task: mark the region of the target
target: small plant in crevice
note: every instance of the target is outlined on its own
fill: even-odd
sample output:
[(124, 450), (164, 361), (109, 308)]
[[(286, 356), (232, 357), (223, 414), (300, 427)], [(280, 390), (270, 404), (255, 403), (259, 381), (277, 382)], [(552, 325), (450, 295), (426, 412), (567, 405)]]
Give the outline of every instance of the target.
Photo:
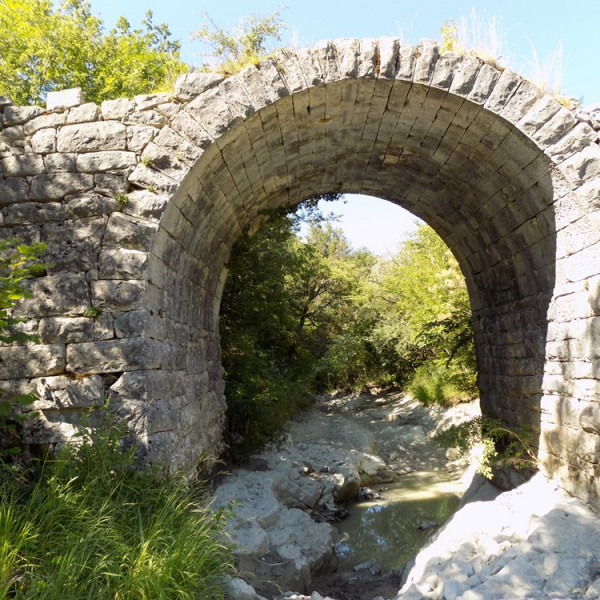
[(142, 165), (149, 168), (153, 166), (153, 160), (150, 156), (144, 155), (143, 155), (140, 160)]
[(90, 306), (84, 310), (83, 315), (84, 317), (93, 319), (94, 320), (98, 319), (102, 314), (104, 310), (100, 307), (94, 306)]
[(533, 446), (533, 432), (523, 429), (510, 428), (499, 420), (488, 417), (478, 417), (457, 425), (454, 425), (436, 436), (435, 441), (441, 446), (447, 448), (458, 448), (462, 456), (471, 456), (478, 462), (478, 472), (492, 480), (494, 467), (501, 464), (507, 465), (513, 468), (535, 470), (539, 464)]
[(115, 198), (116, 201), (118, 206), (119, 210), (123, 210), (128, 204), (129, 203), (129, 199), (127, 195), (122, 193), (118, 193)]

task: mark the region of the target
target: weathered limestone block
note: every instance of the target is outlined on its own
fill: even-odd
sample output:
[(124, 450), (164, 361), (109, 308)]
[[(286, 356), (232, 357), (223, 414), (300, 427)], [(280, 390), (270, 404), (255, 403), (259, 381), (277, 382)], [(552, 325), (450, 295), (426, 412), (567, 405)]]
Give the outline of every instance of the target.
[(153, 317), (146, 309), (141, 309), (126, 313), (115, 319), (114, 324), (115, 333), (118, 338), (140, 337), (143, 333), (150, 337), (154, 337), (149, 330), (149, 326), (152, 321), (158, 320), (158, 317)]
[(6, 210), (6, 225), (13, 225), (40, 224), (54, 221), (60, 221), (65, 219), (65, 212), (62, 204), (53, 202), (49, 203), (35, 203), (25, 202), (25, 203), (9, 205)]
[(126, 193), (129, 187), (126, 175), (117, 175), (109, 173), (98, 173), (94, 175), (94, 191), (104, 195), (114, 197), (118, 194), (122, 194)]
[(1, 160), (2, 172), (5, 177), (21, 177), (29, 175), (36, 175), (45, 172), (45, 167), (43, 159), (41, 156), (33, 154), (26, 154), (22, 155), (16, 155), (4, 158)]
[(102, 115), (106, 121), (112, 119), (119, 120), (125, 118), (128, 114), (134, 110), (135, 106), (132, 100), (125, 98), (121, 98), (119, 99), (109, 100), (102, 102), (101, 107)]
[(47, 223), (42, 226), (42, 238), (48, 245), (46, 259), (51, 265), (50, 269), (54, 271), (61, 269), (75, 271), (91, 269), (97, 266), (98, 254), (107, 217), (100, 216), (73, 220)]
[(128, 371), (122, 374), (118, 381), (111, 386), (111, 391), (123, 398), (134, 399), (141, 401), (146, 401), (163, 398), (172, 395), (176, 397), (183, 396), (186, 388), (185, 381), (185, 374), (181, 371), (169, 371), (143, 370), (141, 371)]
[(103, 246), (135, 250), (149, 251), (151, 247), (153, 239), (153, 235), (156, 231), (158, 227), (156, 223), (125, 214), (115, 212), (110, 216), (103, 239)]
[(84, 101), (84, 97), (81, 88), (71, 88), (71, 89), (56, 91), (50, 91), (47, 95), (46, 106), (48, 110), (69, 108), (81, 105)]
[(51, 128), (55, 128), (65, 123), (66, 121), (66, 113), (48, 113), (32, 119), (24, 124), (23, 128), (25, 134), (29, 136), (42, 129)]
[(162, 104), (167, 103), (171, 100), (171, 94), (164, 92), (160, 92), (162, 93), (144, 94), (138, 95), (133, 98), (133, 100), (137, 109), (142, 111), (152, 109)]
[(59, 172), (75, 172), (76, 168), (76, 155), (68, 153), (52, 153), (44, 155), (44, 161), (46, 172), (50, 173)]
[(146, 288), (146, 281), (122, 281), (100, 280), (91, 282), (93, 305), (103, 309), (130, 310), (135, 308), (139, 308)]
[(119, 209), (118, 204), (115, 198), (111, 198), (95, 193), (91, 192), (89, 193), (80, 194), (70, 197), (64, 207), (67, 216), (72, 219), (79, 219), (101, 215), (108, 215)]
[(94, 318), (93, 330), (94, 332), (93, 339), (97, 341), (102, 340), (115, 339), (114, 324), (114, 319), (112, 315), (101, 312), (98, 316)]
[(44, 109), (37, 106), (25, 106), (9, 105), (4, 108), (2, 121), (5, 127), (22, 124), (31, 119), (43, 113)]
[(53, 343), (58, 342), (67, 343), (82, 342), (94, 339), (94, 323), (92, 319), (84, 317), (48, 317), (40, 320), (38, 334), (43, 343)]
[(81, 105), (81, 106), (72, 107), (69, 111), (67, 117), (67, 123), (70, 124), (90, 122), (98, 120), (101, 114), (100, 108), (94, 102), (90, 102)]
[(104, 388), (101, 377), (97, 375), (86, 375), (81, 377), (65, 376), (48, 376), (31, 381), (37, 394), (37, 399), (29, 406), (27, 410), (40, 410), (74, 408), (87, 408), (95, 406), (101, 406), (104, 402)]
[(29, 199), (29, 186), (26, 180), (19, 178), (7, 178), (9, 179), (0, 180), (0, 207), (19, 202), (25, 201)]
[(64, 173), (44, 174), (34, 176), (32, 182), (30, 195), (30, 199), (35, 200), (52, 200), (64, 198), (67, 195), (79, 193), (91, 190), (94, 186), (94, 179), (93, 175), (62, 172)]
[(133, 168), (137, 162), (135, 153), (123, 151), (105, 151), (101, 152), (94, 152), (77, 155), (76, 164), (77, 171), (87, 173), (94, 173), (111, 170), (119, 170)]
[(66, 125), (60, 128), (57, 135), (57, 150), (60, 152), (89, 152), (115, 150), (127, 150), (127, 130), (126, 126), (115, 121), (97, 121), (99, 122), (85, 123), (74, 125)]
[(89, 289), (84, 274), (75, 274), (63, 273), (31, 280), (28, 284), (31, 297), (19, 301), (14, 310), (15, 316), (24, 317), (75, 316), (80, 316), (90, 306)]
[(150, 141), (152, 141), (157, 134), (157, 129), (154, 127), (146, 125), (128, 125), (127, 130), (127, 148), (128, 150), (136, 153), (141, 152)]
[(157, 369), (161, 367), (163, 347), (158, 343), (144, 338), (128, 338), (130, 339), (99, 341), (67, 345), (67, 367), (70, 372), (77, 373), (109, 373), (145, 369)]
[(56, 130), (51, 128), (46, 129), (42, 129), (38, 131), (32, 136), (31, 141), (32, 148), (35, 153), (46, 154), (56, 152)]
[(175, 97), (181, 101), (186, 102), (197, 96), (203, 92), (219, 84), (225, 79), (224, 75), (216, 73), (189, 72), (182, 75), (177, 79), (175, 86)]
[(65, 344), (55, 344), (49, 345), (31, 344), (33, 345), (0, 347), (0, 380), (18, 379), (60, 374), (65, 372)]
[(148, 253), (144, 251), (125, 249), (120, 249), (104, 248), (100, 254), (99, 278), (104, 279), (124, 280), (131, 279), (142, 279), (146, 271), (148, 260)]

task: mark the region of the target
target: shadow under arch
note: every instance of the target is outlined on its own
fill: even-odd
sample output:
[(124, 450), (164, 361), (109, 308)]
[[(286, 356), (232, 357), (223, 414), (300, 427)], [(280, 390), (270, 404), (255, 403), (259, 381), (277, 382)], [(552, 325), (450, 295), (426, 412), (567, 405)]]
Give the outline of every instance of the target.
[[(246, 226), (256, 226), (265, 208), (295, 204), (311, 196), (330, 192), (359, 193), (382, 198), (403, 207), (433, 227), (454, 254), (465, 277), (472, 306), (483, 413), (512, 424), (540, 430), (540, 405), (545, 359), (548, 308), (554, 291), (556, 246), (553, 179), (550, 161), (541, 149), (510, 122), (479, 104), (435, 87), (398, 79), (355, 78), (336, 81), (287, 95), (228, 127), (203, 153), (173, 195), (162, 218), (149, 261), (146, 306), (160, 316), (160, 327), (152, 334), (168, 344), (174, 378), (181, 382), (178, 400), (170, 410), (181, 412), (180, 436), (189, 440), (175, 463), (189, 463), (194, 451), (219, 452), (225, 407), (218, 327), (219, 306), (231, 248)], [(160, 455), (160, 432), (148, 437)]]

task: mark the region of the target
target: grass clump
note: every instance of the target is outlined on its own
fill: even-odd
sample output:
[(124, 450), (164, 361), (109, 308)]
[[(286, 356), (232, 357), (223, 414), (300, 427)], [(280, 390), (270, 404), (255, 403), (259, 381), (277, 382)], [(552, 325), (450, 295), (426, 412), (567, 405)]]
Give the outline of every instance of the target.
[(469, 402), (477, 396), (475, 384), (471, 382), (472, 374), (462, 372), (459, 366), (442, 359), (437, 360), (431, 360), (416, 368), (406, 388), (407, 392), (413, 397), (424, 404), (438, 404), (449, 407), (464, 402)]
[(108, 433), (95, 432), (83, 438), (79, 447), (70, 446), (43, 462), (32, 477), (24, 477), (5, 464), (0, 465), (0, 597), (19, 599), (183, 599), (223, 599), (223, 579), (231, 570), (231, 555), (223, 533), (224, 518), (207, 507), (201, 485), (193, 484), (179, 477), (158, 479), (154, 472), (137, 470), (133, 450), (123, 451), (118, 433), (113, 429)]

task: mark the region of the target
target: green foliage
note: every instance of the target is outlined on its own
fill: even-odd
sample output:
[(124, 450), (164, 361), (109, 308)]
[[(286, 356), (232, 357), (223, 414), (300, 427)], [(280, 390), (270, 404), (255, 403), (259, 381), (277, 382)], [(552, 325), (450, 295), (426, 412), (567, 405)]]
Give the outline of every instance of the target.
[[(45, 267), (37, 261), (46, 249), (46, 245), (42, 243), (35, 244), (30, 246), (21, 244), (15, 239), (0, 240), (0, 342), (7, 344), (19, 344), (39, 341), (38, 336), (21, 331), (19, 327), (23, 320), (13, 316), (13, 308), (17, 302), (31, 295), (23, 282), (45, 273)], [(34, 396), (30, 394), (15, 396), (0, 388), (0, 460), (5, 459), (9, 456), (16, 454), (20, 451), (20, 428), (23, 420), (13, 409), (14, 405), (26, 406), (34, 400)]]
[(102, 314), (103, 310), (101, 307), (94, 306), (90, 306), (84, 310), (83, 315), (84, 317), (89, 318), (95, 320)]
[(476, 455), (478, 462), (478, 472), (492, 480), (495, 465), (506, 464), (519, 469), (533, 469), (537, 468), (538, 461), (533, 448), (533, 433), (523, 428), (508, 428), (504, 423), (489, 417), (479, 417), (451, 427), (436, 436), (436, 442), (443, 447), (450, 448), (458, 448), (462, 455)]
[(160, 90), (170, 87), (177, 75), (188, 69), (179, 57), (180, 43), (170, 39), (171, 33), (166, 25), (153, 23), (151, 10), (147, 13), (140, 29), (133, 29), (125, 18), (121, 17), (114, 28), (106, 34), (102, 20), (91, 13), (90, 3), (86, 0), (66, 0), (57, 6), (50, 0), (4, 0), (0, 5), (0, 94), (10, 96), (17, 104), (30, 104), (43, 103), (49, 91), (81, 87), (86, 100), (99, 103), (104, 100)]
[(228, 75), (233, 75), (249, 65), (256, 65), (273, 51), (273, 40), (280, 42), (282, 31), (286, 28), (281, 19), (281, 9), (265, 17), (260, 17), (252, 15), (244, 18), (239, 25), (226, 32), (214, 22), (206, 12), (202, 13), (208, 23), (194, 33), (193, 38), (198, 39), (211, 50), (206, 54), (209, 61), (204, 68), (218, 71)]
[(42, 464), (34, 482), (24, 483), (5, 467), (0, 470), (0, 558), (0, 597), (19, 599), (155, 598), (170, 599), (223, 598), (223, 577), (231, 571), (230, 549), (224, 540), (222, 515), (213, 513), (207, 508), (202, 487), (175, 477), (158, 480), (153, 473), (136, 468), (133, 448), (124, 449), (120, 441), (122, 432), (113, 427), (102, 430), (92, 430), (82, 437), (79, 447), (69, 446)]

